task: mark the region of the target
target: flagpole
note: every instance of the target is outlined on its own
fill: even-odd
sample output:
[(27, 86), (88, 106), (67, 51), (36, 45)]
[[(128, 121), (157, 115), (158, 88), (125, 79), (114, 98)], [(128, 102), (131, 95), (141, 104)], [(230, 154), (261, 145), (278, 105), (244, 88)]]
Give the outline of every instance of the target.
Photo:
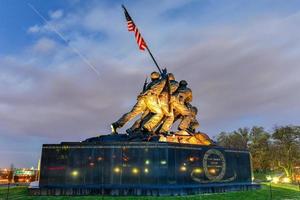
[[(155, 64), (157, 68), (160, 73), (161, 75), (162, 73), (162, 71), (159, 66), (153, 55), (150, 50), (146, 42), (146, 48), (150, 56)], [(124, 9), (125, 13), (126, 13), (130, 16), (125, 6), (123, 4), (122, 7)], [(131, 17), (130, 17), (133, 23), (134, 23), (134, 22)]]
[(146, 48), (152, 59), (160, 73), (161, 75), (162, 73), (162, 72), (158, 64), (152, 54), (149, 48), (148, 47), (147, 42), (146, 44)]

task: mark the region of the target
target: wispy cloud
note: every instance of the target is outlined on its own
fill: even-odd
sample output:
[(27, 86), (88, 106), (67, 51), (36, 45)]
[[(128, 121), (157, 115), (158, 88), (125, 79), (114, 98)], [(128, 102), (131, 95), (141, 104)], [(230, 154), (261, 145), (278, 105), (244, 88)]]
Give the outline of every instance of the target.
[(53, 50), (56, 50), (56, 42), (53, 40), (48, 38), (42, 37), (44, 38), (40, 38), (33, 46), (33, 50), (34, 52), (43, 53), (48, 53)]
[(28, 33), (36, 33), (40, 31), (40, 26), (36, 25), (32, 26), (28, 28)]
[(49, 10), (49, 14), (50, 18), (56, 20), (62, 18), (64, 13), (63, 10), (59, 9), (58, 10), (50, 11)]

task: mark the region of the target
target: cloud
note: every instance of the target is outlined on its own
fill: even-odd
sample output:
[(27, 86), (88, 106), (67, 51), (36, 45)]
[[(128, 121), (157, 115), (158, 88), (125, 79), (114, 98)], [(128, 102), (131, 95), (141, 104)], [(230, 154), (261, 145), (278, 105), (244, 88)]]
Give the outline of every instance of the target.
[[(22, 53), (0, 57), (0, 133), (6, 137), (41, 138), (39, 142), (77, 141), (100, 134), (107, 134), (110, 130), (109, 125), (134, 105), (137, 95), (141, 90), (145, 76), (156, 69), (147, 53), (138, 51), (133, 34), (127, 31), (124, 17), (119, 5), (109, 5), (94, 2), (77, 10), (59, 14), (51, 14), (49, 23), (58, 29), (68, 41), (68, 44), (63, 43), (47, 24), (30, 26), (27, 32), (36, 34), (37, 40)], [(188, 12), (179, 12), (176, 20), (170, 20), (169, 14), (187, 6), (191, 6), (192, 2), (163, 1), (163, 4), (149, 3), (137, 3), (137, 5), (128, 5), (144, 36), (161, 66), (166, 66), (170, 72), (173, 72), (178, 80), (185, 79), (193, 91), (194, 97), (193, 103), (199, 110), (200, 129), (212, 136), (223, 130), (227, 131), (243, 126), (259, 125), (270, 127), (278, 123), (299, 123), (299, 107), (300, 95), (296, 92), (300, 85), (298, 74), (300, 74), (299, 62), (300, 32), (296, 25), (300, 19), (298, 14), (283, 16), (254, 17), (242, 23), (201, 24), (197, 19), (192, 21), (184, 20)], [(96, 75), (68, 45), (75, 47), (100, 71), (100, 77)], [(150, 10), (146, 8), (151, 6), (156, 7)]]
[[(11, 136), (40, 136), (59, 139), (69, 138), (70, 141), (73, 138), (83, 139), (89, 136), (102, 133), (106, 133), (109, 129), (109, 124), (108, 120), (112, 121), (121, 114), (117, 109), (122, 107), (126, 101), (134, 101), (134, 99), (128, 98), (127, 93), (136, 94), (140, 88), (131, 87), (138, 80), (144, 78), (143, 74), (125, 74), (115, 71), (112, 66), (111, 70), (105, 69), (103, 75), (100, 79), (92, 72), (76, 57), (74, 61), (68, 62), (78, 64), (72, 67), (75, 73), (70, 73), (68, 68), (51, 69), (45, 70), (35, 66), (37, 63), (26, 64), (20, 63), (16, 60), (7, 59), (0, 64), (9, 67), (2, 73), (7, 77), (16, 78), (14, 82), (10, 81), (6, 85), (0, 84), (7, 90), (1, 90), (0, 94), (1, 98), (2, 113), (0, 115), (1, 130), (5, 133), (9, 130)], [(29, 83), (26, 89), (17, 87), (24, 87), (25, 83)], [(119, 99), (119, 95), (124, 97)], [(123, 84), (126, 79), (126, 85)], [(14, 76), (18, 73), (18, 77)]]
[(64, 13), (63, 10), (59, 9), (54, 11), (49, 11), (49, 15), (51, 19), (56, 20), (62, 18)]
[(56, 48), (57, 48), (56, 42), (53, 40), (48, 38), (42, 37), (44, 38), (41, 38), (37, 41), (36, 42), (33, 46), (33, 50), (34, 52), (43, 53), (48, 53), (52, 51)]
[(29, 27), (27, 32), (30, 33), (36, 33), (40, 31), (40, 26), (36, 25), (32, 25), (34, 26)]

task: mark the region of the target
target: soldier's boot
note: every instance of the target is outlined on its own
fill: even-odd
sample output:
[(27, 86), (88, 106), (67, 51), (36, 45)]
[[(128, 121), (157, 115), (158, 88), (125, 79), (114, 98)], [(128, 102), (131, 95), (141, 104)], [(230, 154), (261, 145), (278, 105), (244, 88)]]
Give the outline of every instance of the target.
[(111, 128), (112, 134), (118, 134), (117, 129), (117, 128), (122, 127), (117, 123), (119, 122), (115, 122), (111, 124)]
[(141, 120), (142, 119), (138, 119), (130, 128), (126, 129), (126, 132), (129, 134), (131, 134), (138, 131), (140, 126)]

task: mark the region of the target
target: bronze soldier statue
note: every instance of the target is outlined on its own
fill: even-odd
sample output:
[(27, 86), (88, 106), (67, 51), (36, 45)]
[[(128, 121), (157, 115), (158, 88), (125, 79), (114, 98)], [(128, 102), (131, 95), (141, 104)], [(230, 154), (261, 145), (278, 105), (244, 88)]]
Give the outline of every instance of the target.
[(161, 94), (160, 93), (159, 98), (164, 114), (164, 118), (161, 125), (158, 129), (159, 133), (163, 134), (167, 133), (170, 129), (172, 124), (173, 124), (174, 116), (173, 108), (171, 104), (171, 98), (173, 93), (178, 89), (179, 85), (179, 84), (175, 79), (174, 75), (171, 73), (170, 72), (168, 77), (169, 79), (169, 84), (170, 84), (169, 88), (165, 87)]
[(184, 131), (191, 134), (195, 133), (195, 129), (200, 125), (196, 118), (197, 112), (197, 108), (191, 105), (190, 103), (193, 97), (191, 89), (187, 87), (187, 83), (184, 79), (178, 83), (172, 73), (167, 74), (165, 70), (161, 75), (157, 72), (151, 72), (151, 82), (147, 85), (146, 83), (144, 86), (143, 92), (138, 96), (137, 101), (131, 111), (125, 114), (118, 120), (111, 125), (113, 133), (117, 133), (117, 128), (121, 128), (129, 121), (141, 114), (141, 118), (136, 121), (131, 128), (127, 129), (126, 132), (130, 134), (136, 132), (158, 133), (164, 135), (168, 134), (173, 124), (176, 120), (181, 120), (177, 130)]
[(166, 120), (164, 122), (162, 131), (166, 131), (170, 130), (171, 127), (174, 122), (175, 116), (182, 116), (182, 119), (179, 125), (178, 130), (187, 130), (193, 118), (193, 115), (191, 111), (187, 106), (186, 104), (192, 101), (192, 90), (187, 87), (187, 83), (185, 80), (181, 80), (178, 88), (171, 97), (170, 105), (173, 110), (174, 114), (168, 116)]
[(159, 101), (159, 96), (166, 86), (168, 75), (166, 75), (160, 79), (160, 82), (152, 86), (150, 84), (150, 88), (148, 85), (144, 95), (148, 96), (147, 97), (148, 103), (148, 108), (150, 112), (152, 114), (148, 120), (143, 124), (142, 129), (144, 131), (153, 133), (158, 124), (162, 119), (164, 115), (160, 100)]
[(123, 127), (126, 123), (134, 118), (140, 114), (144, 113), (148, 108), (152, 114), (153, 112), (153, 116), (145, 123), (143, 127), (144, 127), (145, 131), (152, 131), (155, 125), (156, 124), (160, 121), (163, 116), (162, 110), (159, 104), (158, 97), (159, 93), (160, 94), (164, 87), (166, 83), (166, 78), (161, 78), (160, 80), (160, 74), (156, 72), (152, 72), (151, 75), (151, 81), (146, 88), (146, 91), (145, 91), (139, 95), (137, 99), (137, 103), (134, 106), (131, 111), (123, 115), (119, 120), (115, 122), (111, 125), (113, 133), (117, 133), (117, 128), (119, 128)]
[[(158, 127), (159, 124), (165, 121), (166, 117), (170, 115), (173, 115), (172, 109), (170, 109), (170, 105), (169, 102), (170, 100), (169, 95), (171, 95), (176, 91), (179, 86), (179, 84), (175, 79), (174, 75), (171, 73), (169, 73), (168, 76), (170, 86), (168, 89), (166, 83), (165, 87), (159, 96), (159, 103), (163, 112), (164, 116), (164, 118), (155, 126), (153, 127)], [(141, 118), (136, 121), (132, 126), (132, 127), (126, 130), (127, 133), (130, 133), (140, 131), (141, 127), (151, 118), (153, 114), (148, 110), (144, 112)], [(160, 126), (157, 130), (160, 132), (164, 133), (170, 130), (164, 130), (165, 127)]]
[(189, 133), (194, 133), (196, 132), (196, 128), (198, 128), (200, 126), (198, 120), (196, 118), (198, 111), (198, 109), (194, 106), (193, 106), (189, 107), (189, 108), (192, 114), (192, 118), (189, 125), (188, 129), (187, 129)]

